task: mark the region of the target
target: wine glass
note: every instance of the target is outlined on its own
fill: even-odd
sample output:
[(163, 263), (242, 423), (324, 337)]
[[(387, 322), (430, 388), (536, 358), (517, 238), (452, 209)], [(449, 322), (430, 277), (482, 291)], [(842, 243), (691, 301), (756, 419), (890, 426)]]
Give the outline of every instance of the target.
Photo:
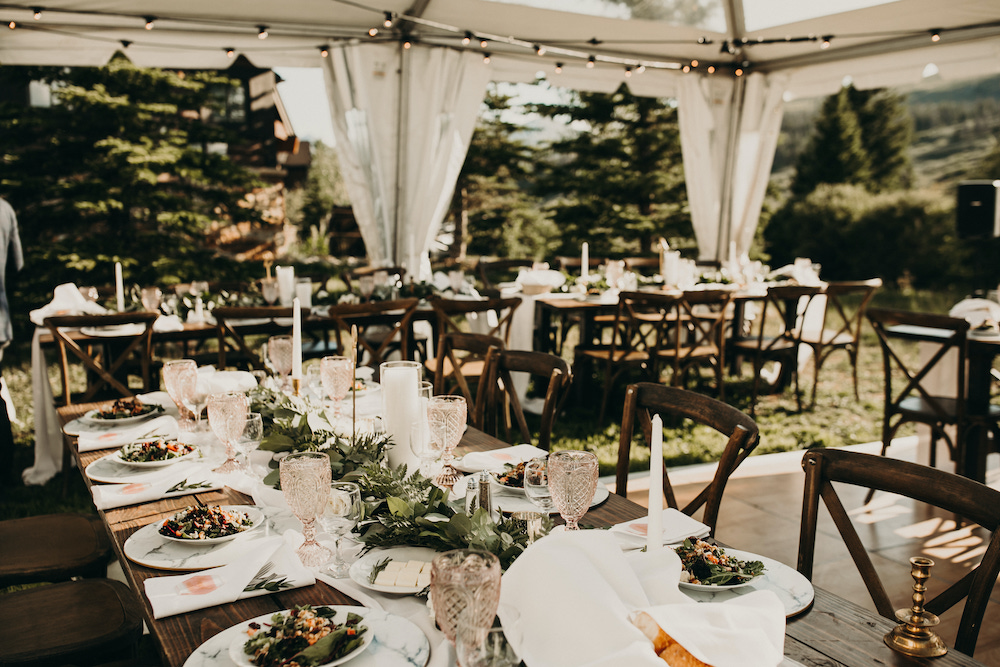
[(428, 400), (428, 420), (431, 438), (435, 439), (439, 442), (443, 453), (442, 460), (442, 469), (434, 481), (438, 486), (450, 488), (457, 482), (458, 477), (456, 469), (452, 465), (454, 458), (453, 453), (460, 441), (466, 428), (467, 412), (467, 405), (464, 397), (455, 395), (434, 396)]
[(273, 306), (277, 301), (279, 297), (278, 279), (269, 277), (261, 279), (261, 289), (262, 297), (269, 306)]
[(144, 310), (152, 312), (159, 312), (162, 296), (162, 291), (157, 287), (146, 287), (141, 290), (140, 297)]
[(215, 436), (225, 444), (227, 460), (212, 471), (219, 473), (229, 473), (241, 470), (241, 466), (236, 459), (236, 442), (244, 431), (249, 407), (249, 398), (244, 392), (233, 392), (213, 394), (208, 398), (208, 414), (209, 424)]
[(335, 549), (332, 563), (325, 570), (334, 577), (341, 578), (346, 577), (349, 572), (349, 565), (342, 557), (341, 542), (345, 534), (352, 530), (359, 521), (361, 513), (361, 499), (359, 486), (352, 482), (335, 481), (330, 484), (330, 494), (319, 520), (325, 531), (335, 538)]
[(272, 367), (280, 377), (282, 386), (287, 386), (293, 363), (293, 343), (291, 335), (279, 335), (277, 336), (271, 336), (268, 340), (268, 358)]
[(351, 387), (354, 377), (354, 363), (351, 358), (343, 356), (327, 356), (322, 358), (320, 364), (321, 378), (324, 390), (333, 401), (334, 409), (334, 418), (339, 418), (341, 414), (341, 402)]
[(199, 381), (199, 375), (195, 367), (194, 378), (190, 391), (186, 393), (184, 398), (185, 406), (194, 415), (195, 423), (192, 431), (198, 432), (204, 429), (202, 415), (207, 405), (209, 394), (204, 384)]
[(566, 450), (550, 454), (548, 462), (548, 479), (551, 496), (556, 508), (566, 523), (566, 530), (579, 530), (578, 521), (588, 510), (595, 492), (598, 476), (598, 461), (596, 455), (591, 452), (574, 450)]
[(524, 490), (527, 498), (544, 513), (549, 514), (556, 510), (549, 487), (547, 468), (547, 459), (543, 457), (526, 462), (524, 472)]
[(249, 413), (246, 418), (243, 430), (241, 434), (236, 441), (236, 447), (243, 456), (243, 470), (248, 476), (252, 477), (252, 470), (250, 458), (253, 452), (259, 448), (263, 438), (263, 430), (262, 415), (259, 413)]
[(463, 667), (518, 667), (521, 661), (501, 627), (481, 624), (469, 608), (459, 614), (456, 629), (456, 651), (458, 663)]
[(431, 437), (426, 420), (419, 417), (411, 423), (410, 440), (410, 448), (420, 460), (420, 473), (426, 478), (430, 479), (436, 468), (435, 462), (439, 459), (442, 453), (441, 440)]
[(183, 421), (193, 424), (197, 423), (194, 419), (193, 411), (188, 409), (187, 404), (190, 399), (190, 394), (194, 393), (197, 380), (197, 366), (195, 361), (190, 359), (181, 359), (179, 360), (170, 360), (165, 362), (162, 369), (162, 376), (167, 393), (176, 405)]
[(439, 554), (432, 560), (431, 571), (430, 596), (432, 601), (435, 621), (447, 639), (455, 645), (458, 618), (464, 611), (468, 622), (487, 627), (492, 625), (499, 602), (501, 577), (499, 561), (496, 555), (485, 551), (470, 549), (457, 549)]
[(302, 563), (308, 567), (318, 567), (329, 561), (334, 552), (316, 541), (316, 520), (324, 511), (330, 493), (331, 475), (330, 458), (321, 452), (296, 452), (284, 457), (279, 464), (279, 478), (283, 494), (291, 510), (302, 523), (305, 541), (296, 551)]
[(359, 277), (358, 281), (360, 296), (366, 301), (368, 301), (374, 292), (375, 284), (375, 280), (373, 275), (364, 275)]

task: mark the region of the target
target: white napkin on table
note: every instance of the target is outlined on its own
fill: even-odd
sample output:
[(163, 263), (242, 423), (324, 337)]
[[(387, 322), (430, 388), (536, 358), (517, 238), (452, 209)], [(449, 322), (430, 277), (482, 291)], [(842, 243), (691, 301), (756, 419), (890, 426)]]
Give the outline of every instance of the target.
[(89, 432), (81, 433), (78, 437), (78, 451), (85, 452), (120, 447), (146, 435), (162, 435), (168, 438), (177, 438), (179, 433), (179, 426), (177, 420), (169, 415), (163, 415), (154, 419), (138, 423), (127, 428), (119, 427), (110, 427), (106, 430), (101, 432)]
[[(222, 567), (176, 576), (149, 578), (143, 584), (156, 619), (232, 602), (241, 599), (269, 594), (275, 592), (262, 587), (262, 583), (283, 581), (282, 590), (312, 585), (316, 582), (312, 571), (305, 567), (282, 537), (275, 537), (253, 543), (255, 547), (243, 558)], [(269, 560), (275, 565), (251, 591), (244, 590), (254, 581), (255, 576)]]
[[(166, 497), (180, 496), (220, 489), (224, 484), (212, 473), (207, 463), (183, 462), (167, 467), (161, 475), (152, 476), (141, 482), (114, 484), (96, 484), (90, 487), (94, 503), (98, 509), (103, 510), (154, 501)], [(183, 488), (172, 492), (168, 491), (182, 482), (188, 485), (208, 484), (197, 488)]]
[(984, 322), (991, 321), (995, 323), (1000, 322), (1000, 303), (986, 299), (971, 298), (969, 299), (964, 299), (956, 304), (949, 312), (949, 316), (967, 320), (973, 328), (981, 326)]
[(540, 269), (521, 269), (516, 279), (517, 283), (524, 286), (543, 286), (553, 288), (558, 288), (565, 284), (566, 280), (566, 276), (561, 272), (556, 270)]
[(79, 291), (78, 287), (72, 283), (66, 283), (56, 287), (53, 292), (53, 299), (43, 307), (30, 311), (29, 316), (31, 322), (38, 326), (44, 326), (44, 319), (50, 316), (61, 315), (105, 314), (109, 311), (98, 303), (88, 301)]
[[(620, 665), (662, 667), (664, 663), (653, 652), (651, 643), (629, 620), (632, 613), (642, 610), (664, 614), (665, 630), (671, 634), (678, 631), (691, 645), (684, 648), (714, 656), (732, 647), (715, 647), (730, 640), (717, 634), (696, 635), (693, 631), (704, 617), (719, 624), (718, 619), (740, 617), (741, 611), (715, 609), (731, 603), (694, 603), (679, 591), (680, 560), (672, 550), (662, 549), (651, 554), (638, 551), (623, 554), (614, 536), (606, 531), (564, 531), (550, 534), (527, 549), (503, 575), (499, 615), (505, 632), (528, 667), (616, 667)], [(769, 642), (779, 641), (776, 650), (758, 656), (741, 651), (742, 667), (771, 666), (780, 663), (784, 636), (784, 608), (773, 592), (762, 590), (745, 616), (758, 617), (750, 634), (762, 633)], [(685, 618), (685, 624), (674, 629), (673, 616)]]
[(252, 374), (246, 371), (225, 371), (205, 372), (199, 369), (198, 380), (198, 387), (208, 395), (233, 391), (248, 391), (257, 386), (257, 380)]
[(547, 451), (531, 445), (524, 444), (482, 452), (471, 452), (465, 455), (460, 461), (456, 462), (455, 467), (465, 472), (477, 472), (485, 470), (493, 471), (502, 469), (506, 464), (514, 464), (549, 455)]
[(161, 315), (154, 321), (153, 328), (154, 332), (163, 332), (184, 331), (184, 324), (178, 315)]
[[(709, 527), (674, 508), (665, 508), (662, 515), (663, 544), (676, 544), (689, 537), (704, 537), (710, 534)], [(645, 516), (634, 520), (618, 524), (612, 527), (610, 531), (623, 548), (641, 548), (646, 546), (647, 535), (646, 531), (648, 520)]]

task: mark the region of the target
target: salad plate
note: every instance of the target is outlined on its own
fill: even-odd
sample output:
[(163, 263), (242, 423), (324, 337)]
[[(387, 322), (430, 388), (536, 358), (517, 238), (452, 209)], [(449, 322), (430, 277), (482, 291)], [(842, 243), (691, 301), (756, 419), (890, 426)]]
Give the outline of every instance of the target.
[[(141, 406), (136, 414), (125, 416), (113, 416), (112, 410), (103, 409), (96, 409), (88, 411), (80, 420), (85, 423), (93, 425), (118, 426), (137, 423), (146, 419), (155, 414), (159, 414), (164, 411), (163, 407), (155, 404), (141, 403)], [(117, 404), (121, 402), (132, 401), (135, 399), (120, 399), (114, 403)]]
[[(361, 616), (373, 638), (367, 649), (356, 656), (349, 663), (351, 667), (424, 667), (430, 659), (430, 644), (426, 636), (416, 624), (403, 617), (380, 610), (357, 607), (346, 607)], [(214, 635), (195, 650), (184, 663), (183, 667), (232, 667), (233, 662), (228, 649), (237, 638), (246, 639), (245, 630), (249, 621), (233, 626)], [(272, 614), (262, 617), (265, 621)]]
[[(361, 637), (361, 643), (347, 653), (331, 661), (317, 664), (316, 667), (335, 667), (355, 658), (367, 649), (374, 639), (374, 634), (364, 621), (364, 613), (368, 610), (362, 607), (330, 606), (316, 605), (313, 609), (321, 609), (325, 607), (335, 612), (330, 621), (339, 626), (344, 624), (350, 614), (362, 617), (358, 624), (363, 626), (365, 630)], [(242, 631), (231, 642), (229, 646), (229, 658), (240, 667), (259, 667), (243, 649), (248, 640), (252, 624), (257, 624), (261, 626), (258, 632), (264, 632), (272, 623), (275, 613), (268, 613), (245, 622), (238, 626)], [(297, 611), (289, 609), (277, 613), (287, 615), (292, 614)]]
[(380, 390), (381, 388), (380, 384), (369, 380), (359, 378), (355, 380), (355, 387), (352, 388), (344, 398), (345, 401), (349, 401), (352, 396), (359, 398), (372, 394)]
[[(98, 459), (89, 464), (85, 470), (85, 474), (91, 481), (112, 484), (153, 482), (159, 480), (165, 473), (165, 467), (155, 467), (149, 468), (129, 466), (117, 461), (116, 451)], [(202, 459), (196, 458), (184, 460), (189, 464), (193, 463), (192, 468), (192, 475), (196, 475), (195, 470), (202, 471), (206, 477), (209, 473), (207, 466), (204, 470), (198, 462)]]
[[(713, 591), (723, 589), (733, 589), (749, 585), (765, 571), (762, 561), (757, 558), (741, 558), (730, 550), (700, 539), (690, 539), (671, 547), (680, 558), (682, 567), (680, 587), (702, 591)], [(715, 583), (699, 583), (684, 581), (685, 576), (696, 577), (705, 581), (715, 581)]]
[[(539, 508), (531, 502), (523, 492), (523, 489), (506, 489), (501, 493), (496, 493), (493, 498), (493, 502), (500, 511), (505, 513), (526, 512), (538, 512)], [(467, 485), (474, 476), (468, 475), (459, 479), (453, 487), (452, 492), (452, 500), (465, 499)], [(598, 506), (605, 502), (610, 496), (610, 491), (604, 484), (598, 483), (589, 508)], [(499, 483), (493, 481), (494, 488), (499, 488)], [(551, 514), (559, 514), (554, 509)]]
[(157, 532), (162, 539), (177, 543), (188, 545), (215, 545), (231, 541), (247, 533), (262, 524), (265, 515), (258, 508), (251, 506), (221, 506), (217, 508), (228, 516), (240, 521), (242, 516), (249, 522), (243, 530), (230, 534), (217, 537), (202, 538), (194, 537), (180, 537), (164, 534), (161, 530), (169, 521), (181, 519), (192, 509), (216, 509), (214, 508), (186, 508), (163, 520), (158, 522)]
[(423, 561), (429, 563), (439, 552), (427, 547), (393, 547), (372, 551), (360, 558), (352, 564), (349, 572), (351, 579), (362, 587), (379, 592), (402, 595), (412, 595), (420, 592), (427, 586), (383, 585), (374, 583), (372, 575), (378, 564), (386, 559), (407, 563), (411, 561)]
[(142, 334), (145, 329), (145, 325), (140, 323), (125, 324), (95, 327), (81, 327), (80, 332), (86, 336), (97, 337), (111, 337), (134, 336)]
[(151, 439), (144, 438), (124, 446), (107, 457), (111, 462), (134, 468), (161, 468), (184, 461), (188, 461), (201, 457), (201, 452), (199, 448), (193, 445), (188, 445), (175, 440), (165, 441), (169, 443), (178, 443), (173, 445), (186, 452), (162, 459), (142, 461), (128, 459), (130, 452), (138, 449), (141, 444), (160, 440), (155, 438)]

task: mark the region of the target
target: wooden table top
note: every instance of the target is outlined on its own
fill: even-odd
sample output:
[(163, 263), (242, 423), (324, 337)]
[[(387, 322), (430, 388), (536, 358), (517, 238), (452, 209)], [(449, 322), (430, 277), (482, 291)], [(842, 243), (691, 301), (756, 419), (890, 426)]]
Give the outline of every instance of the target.
[[(129, 561), (122, 552), (125, 540), (138, 529), (196, 501), (201, 504), (251, 504), (250, 497), (228, 488), (216, 491), (99, 512), (106, 525), (129, 584), (139, 597), (149, 629), (156, 641), (164, 666), (180, 667), (196, 648), (222, 630), (250, 618), (304, 604), (358, 604), (354, 600), (319, 581), (313, 586), (285, 591), (157, 620), (153, 619), (150, 604), (142, 592), (144, 579), (170, 573), (141, 566)], [(785, 656), (806, 665), (869, 667), (873, 665), (932, 665), (936, 667), (975, 666), (982, 663), (954, 651), (933, 660), (908, 658), (889, 649), (881, 639), (895, 624), (823, 589), (816, 589), (814, 603), (809, 610), (788, 621), (786, 628)], [(606, 502), (589, 512), (581, 522), (596, 526), (606, 526), (644, 516), (646, 509), (613, 493)], [(485, 451), (505, 446), (503, 442), (469, 427), (460, 446), (466, 451)], [(102, 404), (80, 404), (58, 409), (63, 424)], [(107, 454), (106, 451), (75, 453), (81, 472), (90, 463)]]

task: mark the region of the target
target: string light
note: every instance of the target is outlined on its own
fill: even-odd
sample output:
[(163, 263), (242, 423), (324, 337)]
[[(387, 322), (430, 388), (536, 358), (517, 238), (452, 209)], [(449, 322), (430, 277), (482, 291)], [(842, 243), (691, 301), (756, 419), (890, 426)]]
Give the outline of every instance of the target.
[(38, 7), (34, 7), (36, 8), (32, 8), (34, 20), (40, 20), (42, 15), (42, 8)]
[(630, 78), (632, 74), (632, 68), (630, 67), (626, 67), (624, 73), (624, 74), (626, 78)]
[(714, 66), (710, 66), (706, 69), (709, 74), (713, 74), (715, 72), (715, 68)]
[(637, 68), (636, 72), (640, 74), (645, 72), (647, 70), (646, 69), (645, 65), (641, 64)]
[(690, 66), (686, 65), (685, 64), (682, 68), (682, 72), (686, 73), (690, 72)]
[(595, 61), (595, 56), (591, 55), (588, 59), (587, 64), (586, 63), (587, 68), (593, 68), (595, 65), (596, 59)]
[(154, 22), (156, 21), (156, 17), (151, 16), (147, 16), (145, 19), (145, 30), (152, 30), (154, 26)]
[(235, 54), (235, 49), (231, 47), (225, 49), (228, 58), (234, 58)]
[(488, 40), (484, 38), (482, 38), (480, 42), (480, 47), (484, 49), (487, 48), (488, 44)]
[(462, 40), (462, 44), (466, 46), (467, 46), (471, 43), (473, 35), (470, 31), (466, 31)]
[(541, 45), (535, 44), (533, 47), (536, 53), (536, 55), (541, 56), (546, 52), (545, 48)]
[(128, 49), (128, 48), (132, 43), (131, 41), (127, 40), (121, 40), (121, 44), (124, 49)]
[(491, 61), (491, 54), (488, 52), (484, 54), (484, 56), (483, 60), (484, 64), (489, 64)]
[(402, 44), (403, 48), (406, 49), (410, 49), (412, 45), (412, 43), (410, 39), (405, 39)]
[(17, 25), (15, 21), (11, 20), (8, 24), (8, 29), (12, 30), (16, 29)]
[(383, 25), (386, 29), (390, 29), (393, 24), (393, 13), (387, 10), (384, 14), (384, 20)]
[(741, 68), (737, 68), (734, 73), (735, 73), (736, 76), (739, 77), (743, 75), (743, 69)]
[(823, 37), (821, 43), (821, 49), (828, 49), (830, 46), (830, 41), (833, 37), (830, 35)]
[(319, 48), (321, 57), (326, 58), (329, 56), (329, 47), (326, 45), (324, 45)]
[(264, 25), (258, 25), (258, 39), (262, 40), (267, 39), (269, 34), (268, 30), (268, 26)]
[(699, 62), (697, 59), (693, 59), (695, 60), (692, 60), (690, 66), (693, 68), (697, 68), (699, 64)]
[(556, 74), (561, 74), (563, 69), (563, 63), (560, 62), (556, 62), (554, 70)]
[(934, 29), (930, 31), (931, 36), (931, 40), (932, 42), (936, 42), (940, 41), (940, 30), (938, 29)]
[(378, 33), (379, 32), (378, 28), (374, 27), (373, 27), (368, 30), (369, 37), (375, 37)]

